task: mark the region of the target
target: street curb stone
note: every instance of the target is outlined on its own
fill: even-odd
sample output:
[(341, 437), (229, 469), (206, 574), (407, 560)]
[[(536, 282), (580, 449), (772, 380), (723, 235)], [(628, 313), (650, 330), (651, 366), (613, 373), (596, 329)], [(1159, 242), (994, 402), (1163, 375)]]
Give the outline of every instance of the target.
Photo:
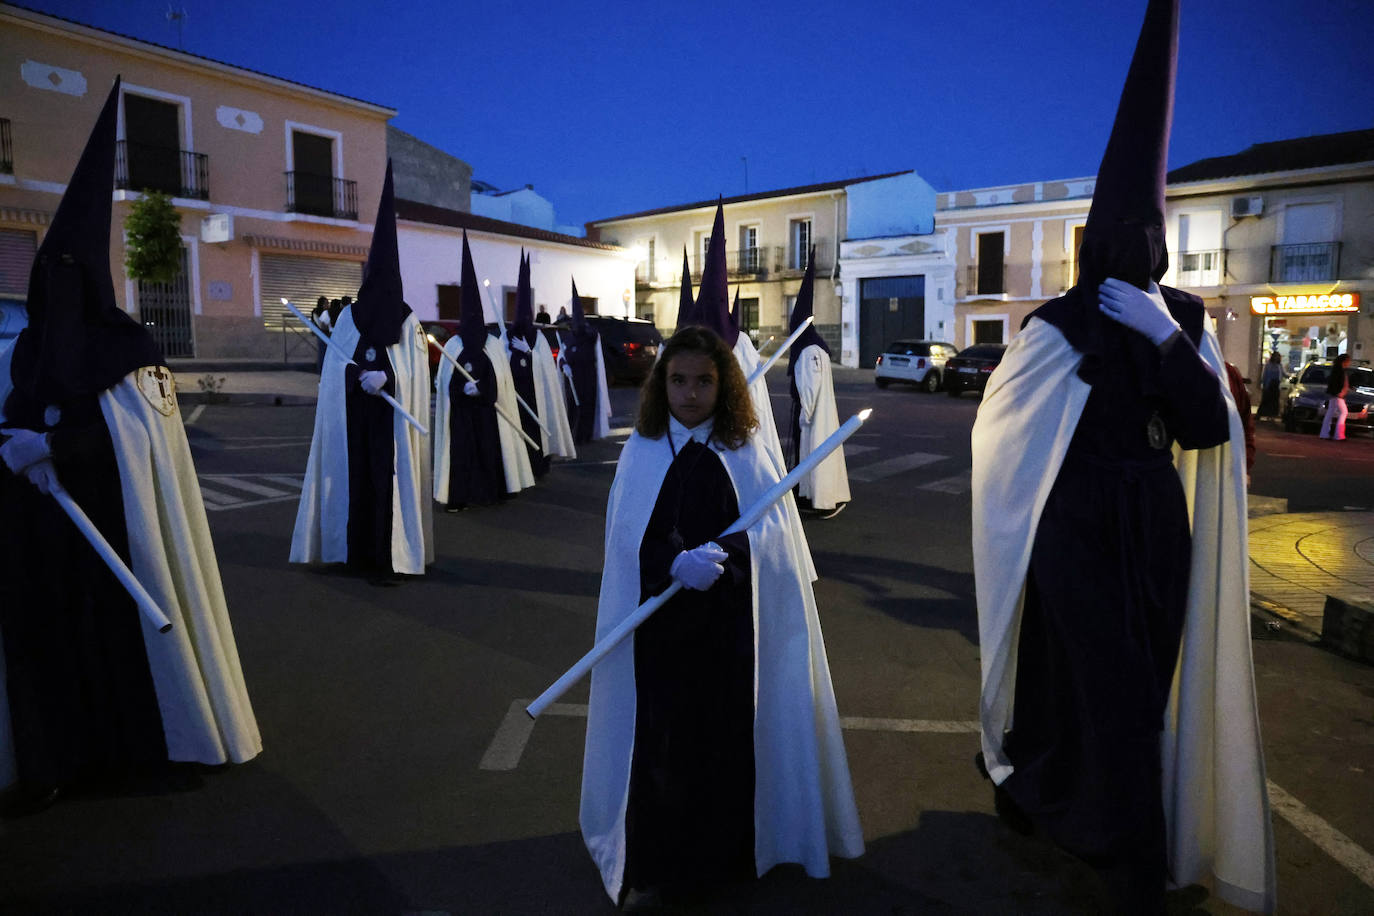
[(1327, 595), (1323, 614), (1321, 640), (1322, 645), (1343, 656), (1374, 665), (1374, 602), (1348, 600)]

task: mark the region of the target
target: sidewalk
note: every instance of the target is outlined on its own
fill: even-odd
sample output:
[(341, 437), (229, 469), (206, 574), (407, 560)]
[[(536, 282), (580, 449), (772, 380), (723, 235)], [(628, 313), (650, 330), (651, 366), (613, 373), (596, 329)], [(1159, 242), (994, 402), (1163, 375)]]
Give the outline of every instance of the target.
[[(1319, 639), (1327, 595), (1349, 601), (1374, 602), (1374, 512), (1344, 512), (1286, 513), (1286, 501), (1252, 496), (1250, 500), (1249, 539), (1251, 597), (1254, 609), (1281, 626), (1286, 625), (1307, 640)], [(173, 360), (180, 398), (187, 403), (208, 403), (207, 393), (200, 383), (203, 379), (230, 404), (265, 403), (300, 406), (316, 402), (318, 379), (311, 366), (247, 360)]]

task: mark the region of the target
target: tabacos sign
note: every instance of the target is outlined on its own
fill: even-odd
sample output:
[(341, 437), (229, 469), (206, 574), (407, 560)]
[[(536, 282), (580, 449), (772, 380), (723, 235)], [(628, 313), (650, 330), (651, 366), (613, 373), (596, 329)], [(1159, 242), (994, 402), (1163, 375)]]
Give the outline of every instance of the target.
[(1304, 295), (1254, 296), (1250, 297), (1252, 313), (1259, 315), (1271, 315), (1297, 313), (1306, 314), (1339, 313), (1350, 313), (1359, 311), (1361, 298), (1360, 292)]

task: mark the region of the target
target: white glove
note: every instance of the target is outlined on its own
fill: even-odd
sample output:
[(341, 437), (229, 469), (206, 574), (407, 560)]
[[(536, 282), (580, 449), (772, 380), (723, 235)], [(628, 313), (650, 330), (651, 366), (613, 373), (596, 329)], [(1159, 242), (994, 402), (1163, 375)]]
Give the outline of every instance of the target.
[(17, 428), (0, 433), (9, 437), (0, 448), (0, 456), (12, 472), (17, 474), (36, 462), (48, 458), (51, 454), (46, 434), (23, 428)]
[(1102, 313), (1113, 320), (1140, 333), (1157, 346), (1162, 344), (1180, 328), (1165, 304), (1158, 286), (1151, 280), (1149, 291), (1143, 291), (1129, 283), (1113, 278), (1107, 278), (1099, 287), (1099, 308)]
[(708, 542), (698, 547), (680, 552), (674, 560), (670, 569), (671, 576), (686, 588), (703, 591), (709, 589), (724, 572), (722, 562), (728, 558), (728, 554), (714, 542)]
[(385, 372), (378, 370), (363, 371), (358, 378), (361, 386), (365, 392), (371, 395), (377, 395), (384, 387), (387, 381), (387, 376)]
[(465, 383), (463, 389), (464, 394), (470, 396), (477, 396), (479, 392), (478, 384), (474, 381), (470, 380)]
[(316, 321), (317, 326), (326, 331), (330, 330), (331, 326), (331, 320), (328, 310), (320, 314)]
[(566, 362), (561, 364), (561, 368), (563, 373), (571, 383), (573, 380), (573, 373), (570, 366)]
[(530, 352), (530, 346), (523, 338), (517, 337), (511, 337), (509, 342), (512, 349), (525, 353)]
[(58, 481), (54, 466), (50, 460), (44, 459), (31, 464), (24, 472), (28, 480), (32, 483), (44, 494), (52, 494), (58, 487)]

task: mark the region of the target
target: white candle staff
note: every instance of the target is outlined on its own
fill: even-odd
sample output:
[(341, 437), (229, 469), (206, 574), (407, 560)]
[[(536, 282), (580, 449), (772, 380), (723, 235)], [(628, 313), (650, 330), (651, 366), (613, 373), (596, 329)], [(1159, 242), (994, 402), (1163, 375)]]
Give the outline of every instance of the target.
[[(298, 309), (285, 298), (281, 298), (281, 302), (288, 309), (309, 329), (350, 364), (356, 365), (350, 354), (345, 353), (342, 348), (320, 329)], [(384, 391), (379, 391), (377, 395), (389, 404), (408, 422), (423, 435), (428, 435), (428, 430), (393, 397)]]
[[(506, 422), (528, 443), (530, 447), (542, 452), (541, 446), (525, 433), (521, 425), (516, 419), (511, 417), (499, 403), (492, 404), (499, 417)], [(441, 353), (466, 380), (476, 383), (475, 379), (457, 359), (445, 349), (441, 349)]]
[[(531, 718), (536, 718), (593, 668), (597, 663), (655, 611), (675, 595), (684, 586), (675, 580), (669, 587), (640, 606), (619, 624), (525, 709)], [(863, 424), (873, 410), (867, 407), (853, 416), (825, 440), (789, 473), (775, 484), (723, 532), (724, 536), (744, 531), (759, 521), (768, 510)]]
[(143, 615), (161, 634), (172, 630), (172, 624), (146, 590), (89, 518), (64, 488), (58, 483), (51, 494), (135, 601)]
[(779, 358), (814, 321), (814, 316), (808, 316), (793, 333), (789, 335), (774, 353), (749, 376), (746, 384), (751, 385), (765, 374), (768, 370)]
[[(490, 291), (490, 279), (485, 279), (482, 284), (487, 294), (488, 301), (497, 317), (497, 324), (501, 339), (507, 351), (511, 349), (503, 320)], [(516, 390), (514, 394), (518, 404), (539, 427), (545, 434), (552, 437), (552, 433), (539, 417), (537, 413), (523, 398)], [(537, 450), (539, 446), (534, 446)]]
[[(577, 393), (575, 384), (569, 378), (569, 390), (571, 391), (575, 407), (580, 407), (580, 400)], [(560, 356), (564, 353), (564, 344), (562, 340), (561, 335), (556, 332), (555, 336), (558, 341)], [(564, 366), (567, 366), (566, 357), (562, 357)]]

